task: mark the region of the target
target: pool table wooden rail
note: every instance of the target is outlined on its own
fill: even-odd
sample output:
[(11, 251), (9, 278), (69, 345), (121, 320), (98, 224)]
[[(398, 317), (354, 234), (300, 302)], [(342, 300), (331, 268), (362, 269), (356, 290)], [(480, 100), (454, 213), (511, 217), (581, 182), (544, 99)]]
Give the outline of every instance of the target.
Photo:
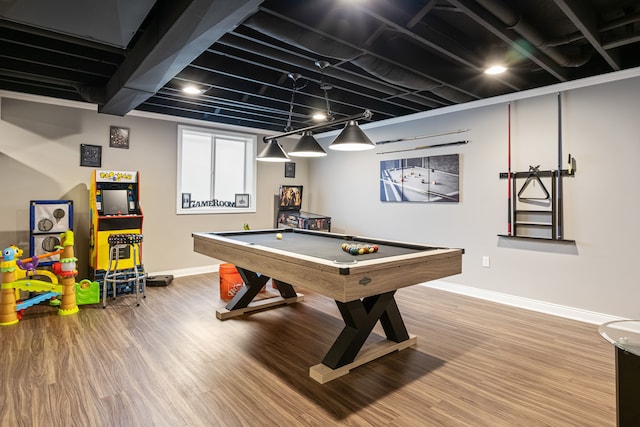
[[(424, 247), (425, 251), (368, 260), (365, 256), (354, 256), (356, 263), (337, 263), (333, 261), (240, 241), (225, 237), (217, 233), (193, 233), (194, 243), (194, 251), (212, 257), (284, 282), (316, 292), (341, 302), (347, 302), (405, 287), (461, 273), (463, 250)], [(385, 240), (374, 240), (384, 245)], [(369, 239), (350, 236), (356, 239), (367, 240)]]

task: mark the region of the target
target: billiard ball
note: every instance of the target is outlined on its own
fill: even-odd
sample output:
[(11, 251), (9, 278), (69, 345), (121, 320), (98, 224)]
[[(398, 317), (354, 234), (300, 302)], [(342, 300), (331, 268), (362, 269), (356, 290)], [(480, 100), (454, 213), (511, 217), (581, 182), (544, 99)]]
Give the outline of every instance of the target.
[(280, 239), (284, 238), (283, 237), (281, 233), (277, 233), (276, 235), (276, 239), (280, 240)]

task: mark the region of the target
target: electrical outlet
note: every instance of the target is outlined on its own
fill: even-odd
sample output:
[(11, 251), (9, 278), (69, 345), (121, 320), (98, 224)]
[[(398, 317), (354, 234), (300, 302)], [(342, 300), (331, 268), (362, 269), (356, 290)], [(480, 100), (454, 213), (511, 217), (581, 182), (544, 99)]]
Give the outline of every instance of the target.
[(483, 256), (482, 259), (482, 266), (486, 268), (489, 268), (490, 266), (490, 257), (488, 256)]

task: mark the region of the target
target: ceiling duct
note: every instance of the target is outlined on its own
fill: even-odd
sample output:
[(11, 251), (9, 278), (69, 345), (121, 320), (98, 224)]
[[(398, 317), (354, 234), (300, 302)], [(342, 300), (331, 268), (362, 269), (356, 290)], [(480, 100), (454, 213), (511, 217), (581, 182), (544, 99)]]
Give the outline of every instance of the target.
[[(522, 19), (520, 12), (507, 5), (502, 0), (476, 0), (477, 3), (505, 24), (506, 27), (516, 32), (559, 65), (563, 67), (578, 67), (583, 65), (590, 59), (590, 55), (569, 55), (559, 49), (552, 47), (553, 43), (551, 40), (547, 40), (533, 25)], [(552, 4), (540, 5), (536, 7), (556, 7)]]
[[(372, 75), (390, 84), (414, 90), (427, 91), (442, 87), (441, 83), (416, 73), (409, 71), (390, 62), (382, 60), (372, 55), (366, 54), (359, 50), (328, 37), (323, 36), (272, 16), (264, 14), (257, 14), (246, 20), (243, 24), (254, 30), (269, 36), (328, 58), (332, 58), (350, 62)], [(445, 91), (440, 89), (441, 97), (453, 102), (462, 102), (472, 100), (468, 96), (453, 89)]]
[(333, 58), (343, 60), (349, 60), (361, 54), (360, 51), (345, 44), (339, 43), (332, 39), (307, 30), (299, 26), (266, 14), (256, 14), (247, 20), (242, 24), (257, 31), (292, 45), (297, 46), (328, 58)]
[(451, 101), (455, 103), (461, 103), (468, 102), (476, 100), (476, 99), (468, 95), (453, 88), (446, 86), (439, 86), (439, 87), (432, 89), (431, 92), (440, 97)]
[(382, 60), (371, 55), (364, 55), (351, 61), (354, 64), (373, 75), (387, 82), (415, 90), (425, 90), (429, 91), (434, 88), (441, 85), (440, 83), (399, 67), (387, 61)]
[(406, 93), (408, 94), (403, 94), (398, 97), (401, 99), (420, 104), (425, 105), (430, 108), (436, 108), (444, 106), (449, 105), (449, 104), (440, 100), (434, 100), (432, 97), (426, 100), (421, 96), (419, 96), (413, 93)]
[[(290, 64), (301, 70), (316, 71), (317, 67), (305, 56), (299, 56), (288, 53), (262, 45), (238, 38), (226, 37), (219, 41), (219, 43), (228, 46), (241, 50), (245, 52), (249, 52), (285, 63)], [(392, 88), (387, 84), (383, 84), (373, 79), (367, 79), (349, 72), (336, 68), (326, 70), (325, 75), (344, 82), (348, 82), (374, 90), (392, 96), (400, 95), (401, 91), (396, 88)], [(423, 100), (418, 104), (425, 104)]]

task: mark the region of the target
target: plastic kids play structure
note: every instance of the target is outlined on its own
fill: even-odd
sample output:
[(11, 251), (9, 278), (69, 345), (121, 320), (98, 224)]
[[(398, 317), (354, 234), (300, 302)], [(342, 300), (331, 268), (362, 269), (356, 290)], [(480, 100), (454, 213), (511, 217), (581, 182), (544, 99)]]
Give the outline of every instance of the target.
[[(58, 315), (70, 315), (78, 312), (78, 306), (76, 300), (76, 284), (75, 279), (77, 275), (76, 264), (77, 259), (74, 255), (74, 235), (72, 231), (66, 231), (60, 235), (61, 247), (56, 251), (24, 259), (19, 259), (23, 251), (17, 247), (12, 245), (2, 251), (3, 259), (0, 263), (1, 280), (0, 307), (0, 326), (6, 326), (18, 323), (22, 310), (44, 301), (61, 298), (61, 302), (58, 309)], [(40, 259), (50, 257), (60, 255), (60, 260), (53, 264), (53, 272), (37, 269)], [(38, 295), (19, 303), (19, 297), (20, 291), (27, 291)], [(40, 280), (36, 277), (46, 277), (52, 281)]]

